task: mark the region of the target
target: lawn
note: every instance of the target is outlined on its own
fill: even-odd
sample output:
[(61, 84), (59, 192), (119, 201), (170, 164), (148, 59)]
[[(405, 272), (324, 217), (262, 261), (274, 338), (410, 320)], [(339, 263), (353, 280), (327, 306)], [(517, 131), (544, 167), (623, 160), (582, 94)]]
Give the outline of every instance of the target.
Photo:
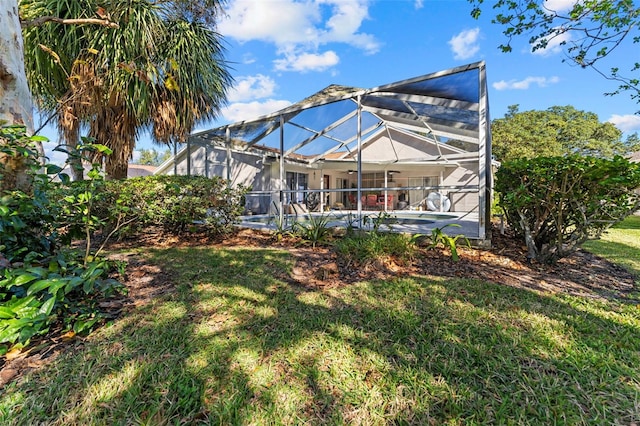
[(627, 218), (622, 222), (609, 229), (605, 235), (599, 240), (590, 241), (583, 246), (590, 251), (626, 267), (640, 277), (640, 215), (634, 215)]
[[(174, 281), (177, 289), (131, 310), (111, 326), (103, 328), (46, 366), (6, 386), (0, 395), (0, 424), (254, 424), (258, 425), (295, 424), (630, 424), (640, 419), (640, 309), (634, 304), (555, 294), (544, 294), (475, 280), (408, 276), (388, 281), (366, 281), (330, 289), (306, 288), (288, 278), (293, 262), (286, 250), (247, 248), (173, 248), (140, 251), (138, 255), (163, 268), (153, 279)], [(624, 242), (612, 232), (607, 240), (589, 247), (595, 251), (605, 249), (607, 256), (637, 260), (638, 237)], [(625, 236), (639, 231), (635, 219), (616, 228)]]

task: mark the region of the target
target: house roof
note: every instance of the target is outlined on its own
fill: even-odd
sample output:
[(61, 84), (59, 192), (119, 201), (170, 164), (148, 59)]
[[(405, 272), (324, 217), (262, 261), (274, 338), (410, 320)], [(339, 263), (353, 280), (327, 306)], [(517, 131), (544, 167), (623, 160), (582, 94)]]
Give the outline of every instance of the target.
[(151, 175), (157, 170), (157, 166), (137, 164), (128, 164), (128, 170), (127, 177), (130, 178), (134, 177), (147, 176)]
[(374, 140), (389, 149), (390, 161), (401, 162), (407, 159), (392, 155), (395, 151), (394, 142), (398, 136), (411, 138), (432, 154), (420, 160), (446, 161), (448, 157), (460, 159), (467, 154), (469, 158), (490, 157), (489, 113), (484, 61), (368, 89), (332, 85), (288, 107), (256, 119), (238, 122), (192, 134), (188, 143), (202, 146), (207, 145), (230, 146), (236, 149), (279, 153), (281, 148), (286, 159), (312, 164), (321, 161), (354, 163), (359, 141), (363, 153)]

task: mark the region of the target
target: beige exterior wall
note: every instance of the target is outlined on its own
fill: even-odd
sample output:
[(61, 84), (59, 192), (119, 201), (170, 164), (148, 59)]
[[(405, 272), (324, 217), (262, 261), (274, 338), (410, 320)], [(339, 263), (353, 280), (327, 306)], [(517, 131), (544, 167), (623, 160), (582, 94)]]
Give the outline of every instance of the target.
[[(428, 195), (437, 190), (405, 190), (401, 188), (429, 185), (438, 185), (451, 187), (478, 186), (477, 162), (468, 161), (446, 165), (431, 165), (427, 162), (408, 164), (397, 163), (390, 165), (364, 164), (363, 177), (375, 175), (376, 190), (363, 190), (362, 195), (373, 194), (390, 197), (389, 206), (392, 209), (427, 208), (424, 201)], [(265, 157), (252, 153), (232, 151), (230, 175), (232, 186), (241, 185), (250, 186), (253, 191), (264, 191), (264, 193), (248, 195), (246, 209), (255, 213), (275, 213), (280, 200), (280, 162), (273, 157)], [(305, 164), (290, 162), (285, 162), (285, 172), (306, 173), (309, 191), (330, 190), (323, 193), (322, 207), (356, 209), (357, 174), (343, 169), (350, 163), (328, 161), (311, 167)], [(190, 152), (190, 173), (194, 175), (227, 177), (226, 149), (219, 147), (210, 147), (192, 146)], [(477, 210), (479, 200), (477, 191), (457, 189), (442, 189), (443, 194), (449, 197), (451, 204), (451, 211), (458, 212)], [(403, 159), (416, 159), (430, 157), (437, 154), (437, 149), (433, 144), (419, 142), (422, 151), (411, 141), (405, 138), (400, 133), (401, 143), (395, 142), (395, 154), (401, 155)], [(378, 161), (389, 161), (389, 147), (385, 150), (386, 137), (382, 137), (366, 148), (368, 161), (375, 161), (374, 152), (381, 157)], [(187, 174), (186, 152), (181, 158), (177, 168), (178, 174)], [(344, 193), (335, 191), (338, 185), (338, 179), (351, 191)], [(384, 175), (386, 170), (397, 172), (393, 176), (387, 175), (387, 190), (384, 189)], [(409, 204), (405, 205), (398, 205), (401, 193)], [(173, 174), (173, 165), (165, 169), (165, 173)], [(328, 188), (324, 185), (323, 176), (328, 176)], [(368, 186), (363, 179), (363, 187)], [(355, 162), (351, 167), (356, 168)]]

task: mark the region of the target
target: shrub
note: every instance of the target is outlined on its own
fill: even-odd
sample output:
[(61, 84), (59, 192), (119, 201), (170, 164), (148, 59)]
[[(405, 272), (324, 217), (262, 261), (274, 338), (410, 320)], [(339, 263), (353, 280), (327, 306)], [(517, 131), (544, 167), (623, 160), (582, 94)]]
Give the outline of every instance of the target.
[(346, 235), (335, 243), (335, 250), (348, 265), (359, 266), (365, 266), (382, 262), (388, 258), (393, 258), (400, 263), (406, 262), (414, 258), (416, 251), (415, 239), (407, 235), (398, 233), (360, 232), (355, 232)]
[(309, 213), (307, 221), (303, 222), (294, 222), (292, 229), (294, 234), (298, 236), (304, 241), (311, 243), (314, 248), (319, 244), (325, 243), (332, 235), (332, 231), (328, 225), (331, 219), (331, 216), (322, 214), (318, 216), (315, 216)]
[(509, 224), (525, 241), (528, 249), (528, 257), (544, 263), (554, 263), (572, 253), (586, 240), (599, 238), (603, 231), (620, 221), (640, 207), (640, 198), (633, 190), (640, 185), (640, 165), (619, 157), (609, 160), (591, 157), (569, 156), (565, 157), (543, 157), (527, 160), (523, 159), (504, 163), (496, 174), (496, 189), (500, 194), (500, 203)]
[(104, 298), (123, 291), (124, 287), (115, 280), (108, 278), (108, 273), (114, 267), (111, 262), (104, 260), (96, 260), (85, 264), (83, 256), (70, 252), (58, 252), (54, 257), (49, 258), (47, 263), (38, 263), (17, 267), (0, 269), (0, 354), (5, 353), (14, 343), (25, 347), (33, 336), (46, 333), (52, 324), (59, 321), (65, 330), (72, 330), (76, 333), (86, 332), (105, 317), (99, 310), (98, 302)]
[(4, 353), (13, 345), (25, 346), (33, 336), (46, 333), (53, 322), (62, 323), (65, 328), (80, 332), (90, 330), (101, 318), (97, 301), (122, 288), (120, 284), (107, 277), (113, 266), (110, 262), (93, 257), (88, 261), (88, 254), (64, 249), (70, 238), (63, 238), (68, 231), (79, 223), (84, 225), (86, 229), (93, 230), (92, 191), (80, 196), (67, 192), (59, 185), (52, 183), (52, 177), (61, 171), (60, 166), (41, 164), (33, 143), (42, 138), (26, 136), (24, 126), (0, 127), (1, 150), (3, 155), (21, 158), (22, 163), (28, 165), (31, 173), (30, 188), (27, 192), (15, 189), (1, 191), (0, 196), (0, 354)]
[(133, 221), (125, 232), (134, 233), (152, 226), (159, 226), (170, 232), (180, 232), (190, 228), (197, 222), (209, 230), (218, 233), (226, 233), (237, 220), (243, 209), (242, 199), (247, 189), (243, 187), (235, 188), (228, 188), (225, 180), (219, 177), (208, 178), (201, 176), (149, 176), (117, 181), (106, 181), (103, 190), (102, 203), (97, 208), (101, 215), (108, 217), (111, 229), (119, 223)]
[(430, 237), (431, 243), (428, 248), (435, 248), (441, 245), (442, 246), (450, 251), (452, 260), (456, 263), (460, 259), (458, 254), (457, 245), (458, 240), (462, 239), (469, 248), (471, 246), (470, 242), (462, 233), (454, 236), (450, 236), (444, 233), (443, 229), (447, 227), (459, 227), (462, 225), (451, 223), (439, 228), (437, 227), (432, 229)]
[(25, 126), (1, 126), (0, 131), (0, 156), (6, 156), (0, 164), (0, 180), (4, 179), (4, 162), (18, 162), (25, 165), (31, 176), (30, 192), (13, 188), (0, 192), (0, 252), (9, 260), (13, 262), (21, 262), (28, 258), (39, 257), (53, 253), (56, 247), (56, 226), (53, 222), (53, 207), (50, 203), (45, 189), (48, 183), (48, 175), (40, 172), (49, 171), (55, 172), (61, 169), (56, 166), (48, 166), (44, 168), (39, 162), (37, 153), (34, 144), (38, 137), (27, 137)]

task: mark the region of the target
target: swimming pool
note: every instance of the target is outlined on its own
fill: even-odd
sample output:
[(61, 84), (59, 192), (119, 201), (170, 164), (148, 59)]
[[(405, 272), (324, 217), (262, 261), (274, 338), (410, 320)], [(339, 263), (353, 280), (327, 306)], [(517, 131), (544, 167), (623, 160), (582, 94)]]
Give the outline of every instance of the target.
[[(456, 220), (458, 216), (454, 214), (444, 214), (429, 212), (403, 212), (395, 213), (373, 212), (366, 211), (362, 213), (363, 219), (363, 228), (370, 226), (378, 219), (382, 224), (393, 227), (395, 225), (426, 225), (433, 224), (438, 222)], [(324, 214), (318, 213), (310, 213), (299, 215), (285, 214), (285, 226), (289, 226), (296, 222), (299, 223), (309, 223), (312, 217), (316, 219), (323, 217), (327, 220), (327, 226), (334, 227), (358, 226), (360, 223), (357, 212), (329, 212)], [(274, 215), (259, 215), (257, 216), (243, 216), (241, 226), (270, 228), (275, 227), (279, 218)]]
[[(364, 221), (360, 222), (356, 211), (341, 211), (296, 215), (292, 214), (285, 215), (285, 223), (281, 225), (277, 223), (279, 218), (274, 215), (263, 215), (241, 216), (241, 222), (237, 226), (246, 228), (266, 230), (289, 229), (296, 221), (304, 223), (312, 216), (316, 219), (321, 217), (329, 218), (324, 226), (340, 228), (352, 227), (367, 230), (373, 230), (373, 223), (371, 219), (382, 218), (383, 224), (380, 230), (410, 234), (430, 234), (433, 229), (440, 228), (445, 234), (452, 235), (461, 234), (471, 240), (478, 239), (480, 223), (478, 212), (449, 212), (445, 213), (425, 211), (398, 211), (392, 212), (362, 211)], [(456, 224), (456, 226), (446, 226), (450, 224)]]

